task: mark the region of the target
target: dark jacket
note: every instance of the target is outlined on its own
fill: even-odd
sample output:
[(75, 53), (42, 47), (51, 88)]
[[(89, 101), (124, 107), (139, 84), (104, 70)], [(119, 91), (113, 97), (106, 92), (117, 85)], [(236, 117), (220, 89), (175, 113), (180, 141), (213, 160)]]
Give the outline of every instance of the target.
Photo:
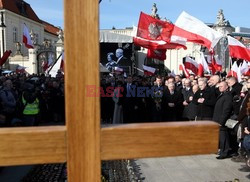
[(214, 121), (218, 123), (223, 126), (224, 126), (227, 120), (228, 119), (229, 119), (232, 109), (232, 95), (228, 92), (224, 92), (226, 93), (220, 93), (222, 94), (218, 96), (214, 109), (213, 117), (213, 121)]
[(238, 83), (235, 83), (232, 87), (231, 91), (229, 92), (231, 93), (233, 98), (232, 97), (233, 105), (233, 111), (232, 115), (235, 115), (237, 117), (239, 113), (240, 107), (243, 99), (240, 97), (240, 93), (242, 88), (242, 84), (241, 84), (237, 82)]
[[(212, 119), (213, 115), (214, 106), (216, 102), (216, 100), (215, 93), (210, 89), (212, 88), (207, 87), (203, 90), (199, 90), (195, 93), (193, 101), (193, 103), (197, 105), (197, 119), (199, 120), (208, 119)], [(200, 98), (204, 98), (205, 99), (203, 103), (198, 103), (198, 99)]]

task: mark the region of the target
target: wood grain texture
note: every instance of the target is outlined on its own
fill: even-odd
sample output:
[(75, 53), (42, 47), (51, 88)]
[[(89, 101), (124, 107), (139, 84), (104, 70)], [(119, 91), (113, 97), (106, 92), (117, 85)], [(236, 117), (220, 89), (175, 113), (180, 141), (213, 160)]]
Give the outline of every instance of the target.
[(20, 165), (29, 164), (54, 163), (66, 162), (66, 126), (51, 126), (49, 127), (37, 127), (15, 128), (0, 128), (0, 166)]
[(98, 1), (94, 0), (70, 0), (68, 1), (64, 1), (65, 12), (65, 54), (66, 70), (65, 75), (66, 87), (66, 104), (67, 138), (67, 157), (68, 181), (73, 182), (83, 182), (92, 181), (90, 182), (100, 181), (100, 110), (99, 97), (92, 97), (87, 95), (88, 86), (99, 86), (99, 26)]
[[(218, 126), (215, 122), (202, 121), (200, 122), (189, 122), (153, 123), (118, 125), (110, 125), (101, 129), (101, 159), (104, 160), (120, 159), (173, 156), (184, 155), (207, 154), (216, 152), (218, 145)], [(0, 166), (19, 165), (32, 164), (65, 162), (67, 150), (66, 147), (66, 126), (53, 126), (49, 127), (10, 128), (0, 128)], [(83, 142), (78, 146), (81, 148)], [(76, 161), (76, 163), (81, 163), (81, 161)]]
[(218, 141), (219, 127), (216, 123), (207, 121), (202, 121), (198, 122), (181, 122), (159, 123), (137, 124), (120, 125), (107, 127), (102, 129), (101, 140), (101, 160), (122, 159), (140, 158), (153, 157), (158, 157), (175, 156), (184, 155), (207, 154), (213, 153), (217, 152), (218, 148)]

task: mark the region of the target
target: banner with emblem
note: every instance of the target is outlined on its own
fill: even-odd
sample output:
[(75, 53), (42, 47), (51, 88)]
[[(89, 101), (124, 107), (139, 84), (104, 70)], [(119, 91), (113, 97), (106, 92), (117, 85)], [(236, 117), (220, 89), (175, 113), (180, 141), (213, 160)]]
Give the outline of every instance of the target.
[(139, 20), (137, 33), (137, 37), (139, 37), (150, 40), (163, 40), (167, 42), (170, 42), (170, 39), (174, 25), (170, 22), (166, 21), (163, 21), (141, 12)]

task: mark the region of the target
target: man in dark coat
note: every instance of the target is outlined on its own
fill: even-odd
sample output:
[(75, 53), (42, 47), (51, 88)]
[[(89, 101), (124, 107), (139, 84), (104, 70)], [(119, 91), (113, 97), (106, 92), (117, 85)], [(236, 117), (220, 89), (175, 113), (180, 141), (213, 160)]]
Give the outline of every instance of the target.
[(199, 89), (195, 94), (193, 99), (193, 103), (197, 105), (197, 120), (208, 120), (212, 119), (214, 106), (216, 102), (216, 100), (215, 93), (210, 89), (212, 88), (207, 87), (207, 85), (205, 80), (201, 80), (198, 82), (199, 88)]
[(219, 75), (213, 75), (213, 77), (212, 75), (208, 81), (208, 84), (212, 91), (216, 92), (215, 93), (216, 99), (220, 94), (219, 90), (217, 86), (219, 83), (220, 79)]
[(226, 82), (224, 81), (220, 83), (219, 84), (219, 90), (221, 93), (218, 97), (216, 102), (214, 111), (213, 116), (213, 120), (218, 123), (220, 124), (219, 139), (219, 147), (220, 151), (218, 157), (215, 158), (220, 159), (224, 159), (228, 157), (230, 148), (230, 141), (228, 128), (225, 125), (225, 124), (228, 118), (229, 119), (232, 109), (232, 97), (230, 93), (228, 91), (228, 86)]
[(185, 121), (189, 120), (188, 117), (189, 111), (190, 113), (189, 106), (189, 105), (192, 100), (189, 98), (193, 98), (193, 94), (194, 95), (192, 90), (191, 83), (190, 79), (185, 79), (184, 84), (184, 88), (181, 90), (183, 97), (184, 100), (183, 103), (184, 108), (182, 114), (183, 120)]
[[(229, 87), (230, 92), (232, 95), (233, 110), (231, 114), (230, 119), (238, 120), (237, 119), (237, 118), (239, 114), (241, 104), (243, 99), (240, 97), (240, 93), (242, 88), (242, 84), (241, 84), (236, 80), (238, 79), (234, 77), (230, 77), (226, 79)], [(233, 129), (231, 130), (229, 135), (230, 137), (232, 152), (233, 153), (237, 154), (238, 148), (237, 135), (238, 125)]]
[(168, 86), (168, 90), (166, 90), (163, 94), (163, 115), (164, 121), (180, 121), (182, 116), (180, 110), (182, 110), (183, 97), (181, 93), (181, 92), (176, 90), (175, 85), (174, 83), (169, 83)]
[(132, 64), (131, 60), (130, 60), (125, 57), (124, 58), (123, 51), (123, 50), (119, 48), (116, 51), (116, 55), (117, 59), (116, 64), (119, 68), (122, 68), (127, 75), (131, 74), (132, 68)]

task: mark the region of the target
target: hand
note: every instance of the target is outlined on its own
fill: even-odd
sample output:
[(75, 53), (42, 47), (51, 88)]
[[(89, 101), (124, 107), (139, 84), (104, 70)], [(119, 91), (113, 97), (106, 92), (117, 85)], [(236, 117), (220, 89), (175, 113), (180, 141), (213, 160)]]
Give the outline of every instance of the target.
[(205, 99), (203, 98), (199, 98), (198, 101), (198, 103), (203, 103)]
[(193, 100), (193, 96), (190, 96), (189, 99), (189, 101), (192, 101)]
[(184, 106), (187, 106), (188, 104), (185, 100), (183, 103)]
[(244, 129), (244, 133), (248, 134), (249, 136), (250, 133), (247, 128), (246, 126)]

